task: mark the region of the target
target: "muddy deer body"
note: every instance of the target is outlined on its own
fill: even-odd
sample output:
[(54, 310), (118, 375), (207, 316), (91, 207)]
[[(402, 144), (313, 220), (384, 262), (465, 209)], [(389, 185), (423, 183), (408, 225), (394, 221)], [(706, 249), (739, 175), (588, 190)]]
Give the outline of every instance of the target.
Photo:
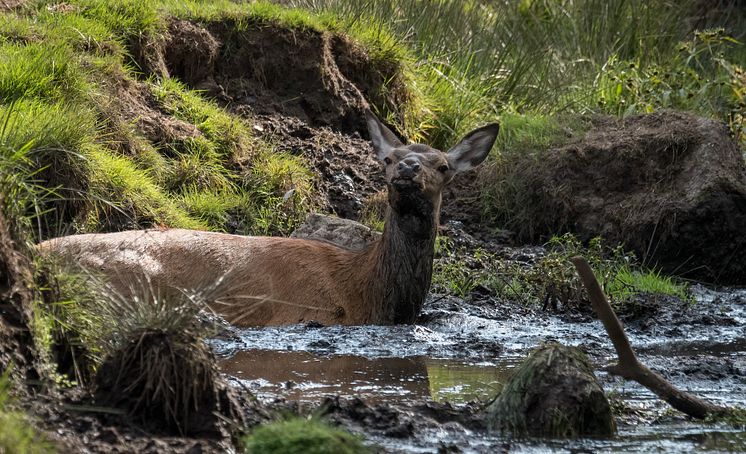
[(270, 237), (253, 237), (177, 229), (128, 231), (116, 233), (75, 235), (50, 240), (39, 245), (42, 250), (61, 255), (89, 270), (104, 274), (117, 291), (127, 294), (132, 276), (146, 275), (152, 284), (167, 292), (207, 288), (211, 307), (234, 324), (248, 326), (275, 325), (316, 321), (326, 324), (384, 324), (413, 323), (420, 312), (430, 286), (435, 241), (442, 190), (457, 172), (469, 169), (481, 163), (490, 151), (498, 131), (497, 123), (473, 131), (447, 153), (420, 144), (404, 145), (369, 112), (368, 127), (377, 156), (385, 163), (389, 198), (389, 206), (382, 238), (360, 251), (353, 251), (323, 241)]

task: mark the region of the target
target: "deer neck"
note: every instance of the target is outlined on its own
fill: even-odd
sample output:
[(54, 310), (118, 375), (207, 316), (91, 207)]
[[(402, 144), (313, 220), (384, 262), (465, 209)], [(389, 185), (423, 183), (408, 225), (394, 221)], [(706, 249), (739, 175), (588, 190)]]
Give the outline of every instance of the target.
[(376, 324), (391, 324), (414, 323), (422, 308), (431, 284), (435, 240), (437, 231), (439, 200), (435, 204), (424, 200), (406, 201), (398, 200), (397, 206), (393, 204), (388, 210), (382, 239), (369, 250), (374, 267), (368, 281), (371, 313), (370, 322)]

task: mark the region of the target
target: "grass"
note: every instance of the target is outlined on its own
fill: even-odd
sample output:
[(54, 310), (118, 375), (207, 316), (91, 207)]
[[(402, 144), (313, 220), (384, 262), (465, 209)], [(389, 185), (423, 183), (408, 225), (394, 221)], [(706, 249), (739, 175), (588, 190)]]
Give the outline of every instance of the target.
[(687, 301), (692, 299), (687, 285), (670, 277), (662, 275), (659, 271), (641, 266), (632, 254), (624, 252), (621, 247), (607, 248), (598, 237), (585, 246), (570, 233), (551, 239), (546, 246), (548, 252), (537, 257), (533, 263), (521, 263), (502, 260), (479, 249), (464, 261), (464, 251), (455, 250), (447, 241), (442, 241), (434, 267), (433, 288), (435, 292), (447, 292), (463, 298), (468, 296), (479, 286), (486, 288), (498, 299), (559, 310), (590, 308), (590, 301), (569, 258), (580, 254), (589, 261), (612, 304), (618, 309), (639, 305), (642, 297), (668, 296)]
[[(432, 111), (430, 139), (438, 146), (447, 146), (478, 124), (512, 111), (533, 114), (551, 115), (559, 112), (582, 113), (599, 110), (614, 113), (634, 113), (640, 109), (618, 109), (618, 104), (603, 99), (608, 87), (602, 82), (605, 77), (614, 75), (611, 62), (624, 62), (619, 69), (633, 60), (645, 69), (661, 67), (676, 71), (685, 69), (703, 81), (719, 79), (717, 65), (693, 65), (689, 56), (681, 59), (680, 42), (693, 42), (697, 40), (694, 30), (686, 26), (688, 18), (695, 15), (699, 4), (692, 0), (675, 3), (613, 0), (491, 2), (457, 1), (428, 2), (421, 0), (384, 0), (371, 3), (364, 0), (294, 0), (289, 4), (310, 8), (315, 11), (333, 12), (353, 24), (366, 20), (392, 30), (395, 37), (413, 49), (421, 87)], [(728, 6), (723, 12), (706, 16), (696, 24), (702, 29), (718, 26), (726, 27), (723, 36), (733, 36), (739, 43), (712, 53), (727, 66), (746, 59), (746, 50), (743, 45), (746, 15), (735, 6)], [(726, 101), (730, 108), (739, 110), (741, 128), (743, 108), (729, 93), (710, 91), (689, 101), (701, 114), (725, 120), (731, 113), (711, 108), (710, 103)], [(644, 108), (675, 107), (671, 97), (660, 96), (653, 99)]]
[(139, 169), (128, 159), (98, 147), (86, 151), (91, 171), (91, 188), (89, 197), (93, 206), (88, 212), (86, 230), (98, 230), (106, 226), (109, 218), (114, 218), (120, 214), (125, 216), (131, 225), (154, 224), (185, 228), (204, 229), (208, 226), (192, 218), (159, 188), (147, 172)]
[(10, 389), (10, 385), (7, 372), (0, 378), (0, 452), (10, 453), (38, 454), (55, 452), (50, 443), (40, 436), (34, 428), (33, 422), (24, 414), (11, 408)]
[(316, 419), (291, 418), (286, 420), (269, 423), (258, 427), (249, 435), (243, 439), (244, 453), (249, 454), (325, 454), (329, 453), (350, 454), (359, 454), (372, 452), (359, 438), (342, 430), (334, 428)]

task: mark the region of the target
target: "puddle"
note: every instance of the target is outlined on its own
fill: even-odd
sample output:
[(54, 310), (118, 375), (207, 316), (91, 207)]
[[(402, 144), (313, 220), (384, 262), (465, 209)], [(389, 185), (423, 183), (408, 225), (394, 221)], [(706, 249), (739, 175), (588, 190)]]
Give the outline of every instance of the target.
[[(639, 415), (636, 419), (619, 418), (619, 435), (607, 440), (515, 440), (471, 431), (455, 424), (421, 429), (414, 437), (396, 438), (365, 432), (368, 439), (392, 452), (433, 452), (450, 445), (464, 452), (494, 452), (496, 447), (515, 452), (746, 452), (746, 431), (714, 426), (671, 416), (667, 406), (638, 384), (613, 378), (600, 371), (600, 367), (614, 359), (614, 351), (599, 321), (571, 322), (556, 316), (517, 310), (508, 316), (491, 316), (489, 307), (477, 307), (463, 301), (445, 303), (436, 298), (426, 306), (422, 325), (411, 326), (309, 327), (299, 325), (239, 330), (230, 338), (211, 341), (221, 359), (220, 368), (253, 391), (259, 399), (270, 401), (280, 398), (318, 403), (328, 396), (359, 397), (370, 405), (385, 404), (411, 409), (425, 401), (449, 402), (457, 407), (471, 401), (486, 401), (495, 394), (519, 360), (542, 341), (555, 340), (584, 348), (599, 368), (599, 377), (607, 391), (617, 395)], [(718, 403), (746, 406), (746, 289), (721, 292), (698, 287), (695, 307), (664, 311), (643, 323), (630, 323), (627, 329), (632, 344), (643, 362), (662, 373), (676, 385)]]
[(371, 403), (395, 403), (421, 401), (426, 399), (456, 403), (488, 399), (495, 394), (508, 375), (511, 368), (515, 366), (516, 361), (472, 363), (455, 360), (434, 359), (421, 356), (374, 358), (350, 355), (319, 356), (308, 352), (298, 351), (246, 350), (220, 361), (221, 370), (242, 381), (259, 398), (268, 400), (280, 395), (289, 399), (310, 402), (321, 401), (324, 397), (335, 394), (360, 397)]

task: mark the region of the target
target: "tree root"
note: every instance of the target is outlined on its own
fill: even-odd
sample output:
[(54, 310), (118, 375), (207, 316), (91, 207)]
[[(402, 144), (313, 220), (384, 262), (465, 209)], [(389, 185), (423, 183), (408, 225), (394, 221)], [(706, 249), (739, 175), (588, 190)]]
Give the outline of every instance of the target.
[(594, 311), (602, 322), (615, 348), (619, 363), (606, 367), (608, 372), (637, 382), (650, 390), (674, 408), (694, 418), (703, 419), (709, 415), (725, 412), (726, 408), (708, 402), (696, 396), (678, 389), (664, 378), (639, 362), (633, 350), (620, 322), (602, 290), (594, 274), (585, 258), (577, 256), (570, 259), (575, 266), (583, 284), (588, 292)]

